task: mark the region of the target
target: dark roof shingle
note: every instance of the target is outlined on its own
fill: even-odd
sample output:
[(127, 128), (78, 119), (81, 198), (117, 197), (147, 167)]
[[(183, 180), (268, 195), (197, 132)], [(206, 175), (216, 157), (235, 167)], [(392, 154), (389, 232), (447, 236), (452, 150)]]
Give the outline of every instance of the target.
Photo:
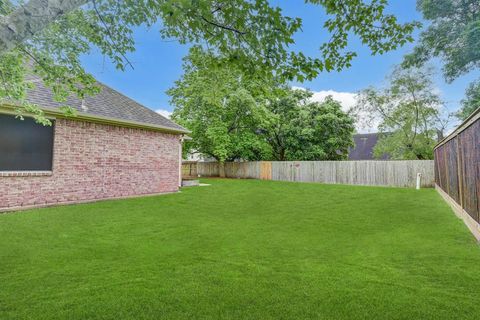
[[(357, 134), (353, 135), (355, 146), (349, 150), (349, 155), (348, 160), (375, 160), (373, 154), (373, 150), (379, 139), (380, 135), (379, 133), (368, 133), (364, 134)], [(389, 158), (388, 155), (384, 155), (378, 160), (386, 160)]]
[(59, 103), (54, 100), (51, 90), (45, 86), (39, 78), (31, 76), (29, 80), (35, 84), (34, 88), (28, 91), (27, 96), (28, 101), (44, 108), (58, 108), (63, 105), (67, 105), (73, 107), (79, 112), (94, 116), (116, 119), (122, 121), (138, 123), (147, 125), (163, 127), (175, 131), (184, 132), (188, 132), (188, 130), (128, 97), (113, 89), (101, 83), (98, 83), (101, 89), (100, 93), (94, 96), (87, 96), (83, 101), (74, 96), (69, 97), (66, 103)]

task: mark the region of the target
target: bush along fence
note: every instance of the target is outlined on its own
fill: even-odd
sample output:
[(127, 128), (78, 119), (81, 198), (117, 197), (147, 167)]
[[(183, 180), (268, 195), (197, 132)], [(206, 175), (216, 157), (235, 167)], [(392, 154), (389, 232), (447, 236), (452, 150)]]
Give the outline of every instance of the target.
[(267, 161), (255, 162), (226, 162), (223, 167), (224, 174), (222, 174), (222, 166), (216, 162), (198, 162), (197, 167), (198, 176), (209, 177), (224, 176), (228, 178), (247, 178), (269, 180), (305, 182), (313, 182), (333, 184), (370, 185), (382, 186), (416, 187), (417, 173), (421, 173), (421, 187), (434, 187), (434, 164), (433, 160), (417, 161), (301, 161), (271, 162)]
[(435, 148), (435, 179), (436, 187), (439, 192), (453, 208), (457, 215), (462, 218), (474, 235), (480, 242), (480, 107), (463, 123), (451, 134), (440, 142)]

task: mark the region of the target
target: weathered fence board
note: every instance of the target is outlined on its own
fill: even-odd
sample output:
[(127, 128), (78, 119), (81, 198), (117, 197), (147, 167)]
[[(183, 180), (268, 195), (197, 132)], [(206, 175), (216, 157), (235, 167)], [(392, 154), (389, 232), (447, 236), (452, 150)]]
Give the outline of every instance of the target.
[(456, 203), (461, 210), (460, 215), (464, 212), (468, 215), (467, 219), (473, 219), (477, 224), (480, 223), (480, 108), (463, 123), (450, 135), (437, 145), (435, 149), (435, 180), (437, 187), (441, 189), (450, 199)]
[(260, 162), (260, 177), (258, 177), (262, 180), (272, 180), (272, 163), (270, 162)]
[[(422, 187), (432, 187), (434, 183), (434, 170), (433, 161), (426, 161), (303, 161), (269, 162), (265, 161), (259, 162), (237, 162), (225, 163), (225, 177), (230, 178), (251, 178), (269, 180), (306, 182), (315, 182), (331, 184), (376, 185), (382, 186), (415, 187), (417, 173), (422, 173)], [(219, 163), (198, 163), (198, 174), (206, 177), (219, 176)]]
[(197, 168), (197, 172), (199, 176), (204, 177), (218, 177), (219, 175), (219, 164), (216, 162), (199, 162)]
[(228, 177), (234, 178), (255, 179), (260, 179), (260, 162), (226, 162), (225, 165), (225, 176)]
[(301, 161), (297, 162), (272, 162), (272, 179), (276, 180), (306, 182), (315, 182), (337, 184), (368, 185), (411, 187), (415, 186), (417, 173), (422, 173), (422, 186), (427, 187), (433, 186), (434, 176), (433, 161), (314, 161), (310, 162), (306, 161)]
[(183, 161), (182, 164), (182, 178), (185, 179), (196, 177), (198, 176), (198, 172), (197, 167), (198, 169), (198, 163), (195, 161)]

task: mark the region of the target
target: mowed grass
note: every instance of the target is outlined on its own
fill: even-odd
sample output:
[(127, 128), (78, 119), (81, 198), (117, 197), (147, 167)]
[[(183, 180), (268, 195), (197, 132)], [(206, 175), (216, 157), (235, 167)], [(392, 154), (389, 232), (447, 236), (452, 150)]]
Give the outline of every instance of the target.
[(0, 216), (0, 319), (398, 319), (478, 319), (480, 312), (480, 248), (465, 227), (433, 189), (420, 190), (385, 188), (219, 179), (206, 181), (212, 186), (183, 189), (179, 194), (42, 209)]

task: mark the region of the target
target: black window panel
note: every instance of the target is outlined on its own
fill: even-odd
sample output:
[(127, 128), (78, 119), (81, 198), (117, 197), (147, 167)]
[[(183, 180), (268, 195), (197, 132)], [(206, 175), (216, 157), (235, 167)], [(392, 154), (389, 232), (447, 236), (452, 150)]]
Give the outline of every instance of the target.
[(53, 126), (45, 126), (35, 123), (34, 119), (28, 118), (21, 120), (13, 116), (0, 114), (0, 171), (52, 171), (53, 148), (54, 130)]

